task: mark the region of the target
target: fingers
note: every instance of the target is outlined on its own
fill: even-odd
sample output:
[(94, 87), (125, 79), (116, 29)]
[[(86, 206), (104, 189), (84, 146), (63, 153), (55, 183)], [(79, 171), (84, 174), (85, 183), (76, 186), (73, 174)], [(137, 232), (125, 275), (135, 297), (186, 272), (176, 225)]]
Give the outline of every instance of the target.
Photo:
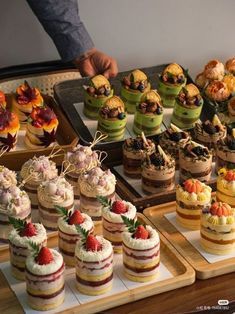
[(118, 68), (116, 60), (112, 58), (110, 58), (110, 61), (109, 66), (103, 73), (103, 75), (107, 78), (115, 77), (118, 73)]
[(87, 76), (91, 77), (96, 75), (97, 73), (96, 69), (93, 64), (92, 65), (89, 58), (86, 59), (78, 64), (78, 68), (80, 72), (83, 77), (86, 76)]

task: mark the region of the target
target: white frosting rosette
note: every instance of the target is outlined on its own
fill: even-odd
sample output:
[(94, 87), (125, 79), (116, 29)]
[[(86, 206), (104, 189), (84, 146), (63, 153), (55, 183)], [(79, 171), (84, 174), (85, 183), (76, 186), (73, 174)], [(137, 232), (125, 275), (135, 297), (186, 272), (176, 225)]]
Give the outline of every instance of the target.
[[(76, 225), (72, 224), (73, 225), (68, 224), (68, 223), (65, 218), (66, 217), (60, 217), (58, 221), (58, 225), (60, 230), (65, 233), (70, 235), (74, 235), (79, 233), (78, 232), (76, 228)], [(84, 213), (81, 213), (81, 214), (84, 219), (83, 223), (80, 224), (80, 227), (86, 230), (90, 230), (89, 231), (93, 229), (94, 225), (93, 221), (92, 221), (91, 217)]]
[(11, 187), (12, 186), (17, 184), (16, 173), (3, 166), (0, 166), (0, 188), (5, 189), (7, 189)]
[(103, 217), (110, 221), (117, 223), (123, 223), (122, 217), (121, 217), (122, 215), (130, 219), (135, 219), (136, 215), (136, 207), (132, 204), (130, 202), (122, 201), (125, 205), (127, 210), (125, 213), (121, 214), (121, 215), (111, 211), (109, 206), (103, 207), (102, 212)]

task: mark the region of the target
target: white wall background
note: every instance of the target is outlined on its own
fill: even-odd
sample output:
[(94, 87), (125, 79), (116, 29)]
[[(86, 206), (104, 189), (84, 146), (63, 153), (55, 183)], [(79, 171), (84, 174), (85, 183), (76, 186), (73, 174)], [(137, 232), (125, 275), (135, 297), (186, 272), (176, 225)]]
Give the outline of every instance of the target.
[[(200, 71), (205, 63), (212, 58), (217, 58), (223, 61), (235, 55), (235, 0), (222, 1), (216, 0), (101, 0), (79, 0), (80, 15), (95, 43), (98, 48), (115, 57), (118, 61), (120, 70), (153, 65), (174, 61), (179, 63), (188, 68), (193, 76)], [(0, 31), (1, 35), (0, 48), (0, 67), (42, 61), (54, 60), (60, 58), (52, 42), (39, 23), (24, 0), (0, 0)]]

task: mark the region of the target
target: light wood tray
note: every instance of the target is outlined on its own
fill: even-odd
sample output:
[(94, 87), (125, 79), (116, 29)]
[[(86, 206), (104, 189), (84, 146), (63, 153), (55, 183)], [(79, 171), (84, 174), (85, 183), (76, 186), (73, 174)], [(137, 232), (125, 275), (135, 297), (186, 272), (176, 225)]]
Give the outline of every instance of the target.
[(225, 260), (213, 263), (209, 263), (196, 249), (168, 220), (164, 215), (168, 213), (174, 212), (176, 208), (176, 204), (175, 201), (144, 209), (143, 213), (166, 238), (188, 262), (196, 271), (196, 277), (199, 279), (206, 279), (229, 273), (235, 271), (235, 258), (229, 258)]
[[(173, 277), (168, 279), (142, 286), (126, 291), (109, 296), (87, 303), (65, 310), (63, 313), (73, 313), (86, 314), (99, 312), (107, 309), (131, 302), (153, 295), (158, 294), (192, 284), (195, 282), (195, 273), (191, 266), (187, 263), (165, 238), (165, 237), (160, 234), (161, 244), (161, 260), (170, 272), (172, 273)], [(4, 314), (20, 313), (21, 306), (19, 304), (15, 296), (8, 286), (8, 288), (6, 287), (7, 283), (1, 272), (0, 275), (0, 290), (4, 286), (8, 297), (0, 302), (5, 303), (5, 309)], [(139, 220), (154, 227), (144, 215), (138, 214)], [(95, 228), (96, 235), (102, 233), (101, 223), (96, 223)], [(54, 238), (48, 240), (49, 246), (57, 246), (57, 240), (55, 236)], [(7, 300), (11, 300), (11, 304), (7, 304)], [(1, 255), (0, 260), (2, 262), (2, 257)], [(10, 298), (9, 294), (12, 294)]]

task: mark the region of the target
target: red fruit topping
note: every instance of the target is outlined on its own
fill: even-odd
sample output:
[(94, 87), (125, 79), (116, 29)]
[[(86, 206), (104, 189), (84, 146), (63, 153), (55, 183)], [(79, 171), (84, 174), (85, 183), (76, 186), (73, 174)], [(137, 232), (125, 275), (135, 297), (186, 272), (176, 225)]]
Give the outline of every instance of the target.
[(139, 225), (136, 230), (134, 234), (134, 238), (139, 239), (148, 239), (149, 235), (148, 231), (147, 231), (143, 225)]
[(30, 237), (35, 236), (37, 234), (36, 229), (33, 223), (30, 222), (26, 224), (23, 230), (21, 230), (20, 234), (23, 238), (23, 236)]
[(225, 176), (225, 179), (228, 181), (234, 181), (235, 179), (235, 171), (233, 170), (228, 170)]
[(111, 211), (117, 214), (122, 214), (127, 212), (127, 207), (123, 201), (117, 200), (118, 201), (114, 201), (112, 205)]
[(212, 215), (216, 215), (220, 217), (223, 216), (228, 216), (232, 215), (232, 211), (230, 205), (226, 204), (227, 203), (218, 202), (214, 202), (210, 208), (210, 212)]
[(68, 224), (71, 225), (78, 224), (82, 224), (84, 221), (84, 219), (79, 210), (75, 210), (73, 214), (69, 217)]
[(193, 192), (197, 194), (201, 192), (203, 189), (202, 185), (200, 181), (195, 179), (189, 179), (184, 182), (184, 187), (187, 192), (192, 193), (193, 193)]
[(45, 265), (50, 264), (53, 260), (53, 256), (49, 248), (45, 247), (42, 247), (39, 252), (39, 253), (36, 258), (36, 262), (40, 265)]
[(96, 237), (90, 234), (89, 234), (86, 240), (86, 250), (89, 251), (100, 251), (102, 247), (100, 242), (98, 241)]

